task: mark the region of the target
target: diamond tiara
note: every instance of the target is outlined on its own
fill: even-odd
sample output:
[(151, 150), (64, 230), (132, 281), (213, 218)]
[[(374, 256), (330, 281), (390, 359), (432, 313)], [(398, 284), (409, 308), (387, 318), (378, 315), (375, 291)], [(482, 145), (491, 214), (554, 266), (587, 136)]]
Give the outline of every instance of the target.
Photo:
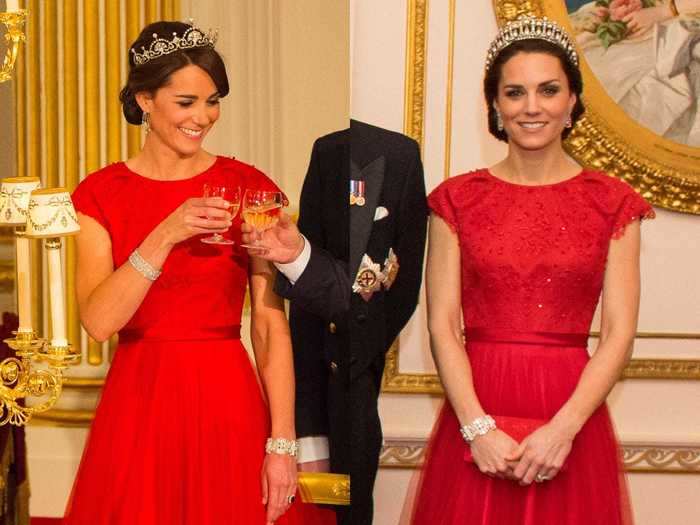
[(209, 46), (213, 48), (218, 37), (218, 33), (211, 31), (207, 34), (193, 25), (193, 21), (189, 19), (188, 23), (190, 26), (181, 37), (174, 31), (171, 40), (159, 37), (157, 33), (153, 33), (153, 40), (148, 48), (141, 46), (142, 53), (137, 52), (134, 48), (131, 48), (135, 65), (143, 65), (150, 61), (177, 51)]
[(488, 71), (501, 51), (515, 42), (530, 39), (541, 39), (552, 43), (562, 48), (566, 53), (569, 60), (573, 65), (578, 66), (578, 55), (568, 34), (557, 23), (546, 18), (540, 18), (530, 15), (521, 15), (517, 20), (509, 22), (502, 28), (490, 46), (486, 60), (485, 70)]

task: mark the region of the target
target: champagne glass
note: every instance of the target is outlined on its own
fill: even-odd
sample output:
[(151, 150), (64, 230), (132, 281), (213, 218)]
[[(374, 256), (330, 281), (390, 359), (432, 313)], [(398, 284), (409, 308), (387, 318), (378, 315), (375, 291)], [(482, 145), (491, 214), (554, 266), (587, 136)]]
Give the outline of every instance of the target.
[[(221, 184), (213, 184), (205, 183), (203, 189), (203, 195), (205, 198), (212, 197), (220, 197), (229, 203), (227, 210), (231, 215), (232, 220), (235, 217), (239, 210), (241, 202), (241, 191), (240, 187)], [(215, 233), (209, 237), (202, 238), (201, 242), (209, 244), (231, 245), (235, 244), (233, 240), (225, 238), (219, 233)]]
[[(244, 192), (242, 207), (242, 216), (244, 221), (258, 232), (262, 232), (272, 227), (278, 222), (281, 210), (287, 203), (286, 199), (282, 193), (277, 191), (253, 190), (249, 189)], [(241, 246), (247, 248), (260, 248), (261, 246), (257, 238), (254, 243), (250, 245), (242, 244)]]

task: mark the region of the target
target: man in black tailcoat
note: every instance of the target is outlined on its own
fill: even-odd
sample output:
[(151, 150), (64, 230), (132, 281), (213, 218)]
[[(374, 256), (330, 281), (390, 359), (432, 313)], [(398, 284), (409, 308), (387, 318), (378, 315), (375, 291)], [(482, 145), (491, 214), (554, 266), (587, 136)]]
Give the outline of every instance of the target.
[[(353, 120), (349, 128), (320, 138), (315, 142), (301, 197), (298, 228), (286, 217), (260, 237), (267, 250), (250, 252), (273, 261), (279, 270), (275, 290), (290, 301), (290, 318), (296, 377), (296, 428), (301, 444), (300, 470), (323, 467), (323, 458), (330, 456), (330, 471), (351, 474), (351, 508), (338, 511), (341, 525), (371, 525), (373, 512), (372, 494), (383, 436), (377, 406), (386, 352), (410, 318), (417, 304), (421, 280), (428, 212), (420, 153), (417, 143), (406, 136)], [(244, 225), (245, 242), (256, 236)]]

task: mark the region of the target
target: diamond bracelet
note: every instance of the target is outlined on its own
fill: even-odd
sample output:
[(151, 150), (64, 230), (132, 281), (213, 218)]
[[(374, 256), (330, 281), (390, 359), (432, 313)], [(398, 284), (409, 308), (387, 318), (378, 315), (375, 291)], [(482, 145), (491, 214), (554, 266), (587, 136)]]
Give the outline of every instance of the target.
[(266, 442), (265, 450), (267, 454), (275, 454), (288, 455), (296, 458), (298, 451), (298, 440), (288, 440), (284, 438), (268, 438)]
[(159, 269), (158, 271), (139, 254), (136, 248), (130, 255), (128, 259), (129, 262), (132, 266), (135, 269), (146, 278), (151, 281), (155, 281), (162, 273)]
[(490, 431), (496, 429), (496, 425), (494, 420), (489, 414), (475, 419), (470, 423), (459, 428), (463, 438), (467, 443), (471, 443), (477, 436), (481, 436), (486, 434)]

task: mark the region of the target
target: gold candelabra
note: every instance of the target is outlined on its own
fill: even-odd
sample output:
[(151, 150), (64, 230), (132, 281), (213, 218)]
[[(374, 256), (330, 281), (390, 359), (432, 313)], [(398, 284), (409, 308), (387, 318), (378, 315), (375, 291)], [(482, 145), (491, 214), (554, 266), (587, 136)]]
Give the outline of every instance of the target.
[[(0, 424), (25, 425), (34, 414), (46, 411), (54, 406), (61, 394), (64, 370), (70, 365), (78, 362), (80, 358), (65, 338), (65, 314), (60, 252), (60, 237), (76, 233), (79, 228), (68, 192), (62, 189), (40, 190), (40, 179), (29, 177), (3, 178), (0, 187), (0, 224), (14, 227), (16, 251), (16, 284), (19, 319), (19, 326), (13, 338), (4, 340), (16, 355), (0, 361)], [(40, 338), (33, 328), (31, 316), (30, 238), (45, 238), (49, 264), (52, 337), (50, 341)], [(8, 28), (5, 36), (8, 46), (0, 73), (0, 83), (11, 80), (20, 45), (26, 39), (23, 30), (28, 11), (16, 9), (16, 2), (8, 2), (8, 12), (0, 12), (0, 22)], [(32, 398), (37, 402), (27, 407), (24, 401)]]
[(19, 51), (19, 46), (21, 42), (25, 41), (25, 35), (23, 31), (27, 15), (27, 10), (16, 10), (7, 12), (0, 12), (0, 22), (6, 26), (7, 30), (5, 38), (9, 46), (6, 52), (0, 74), (0, 83), (8, 81), (12, 79), (12, 73)]

